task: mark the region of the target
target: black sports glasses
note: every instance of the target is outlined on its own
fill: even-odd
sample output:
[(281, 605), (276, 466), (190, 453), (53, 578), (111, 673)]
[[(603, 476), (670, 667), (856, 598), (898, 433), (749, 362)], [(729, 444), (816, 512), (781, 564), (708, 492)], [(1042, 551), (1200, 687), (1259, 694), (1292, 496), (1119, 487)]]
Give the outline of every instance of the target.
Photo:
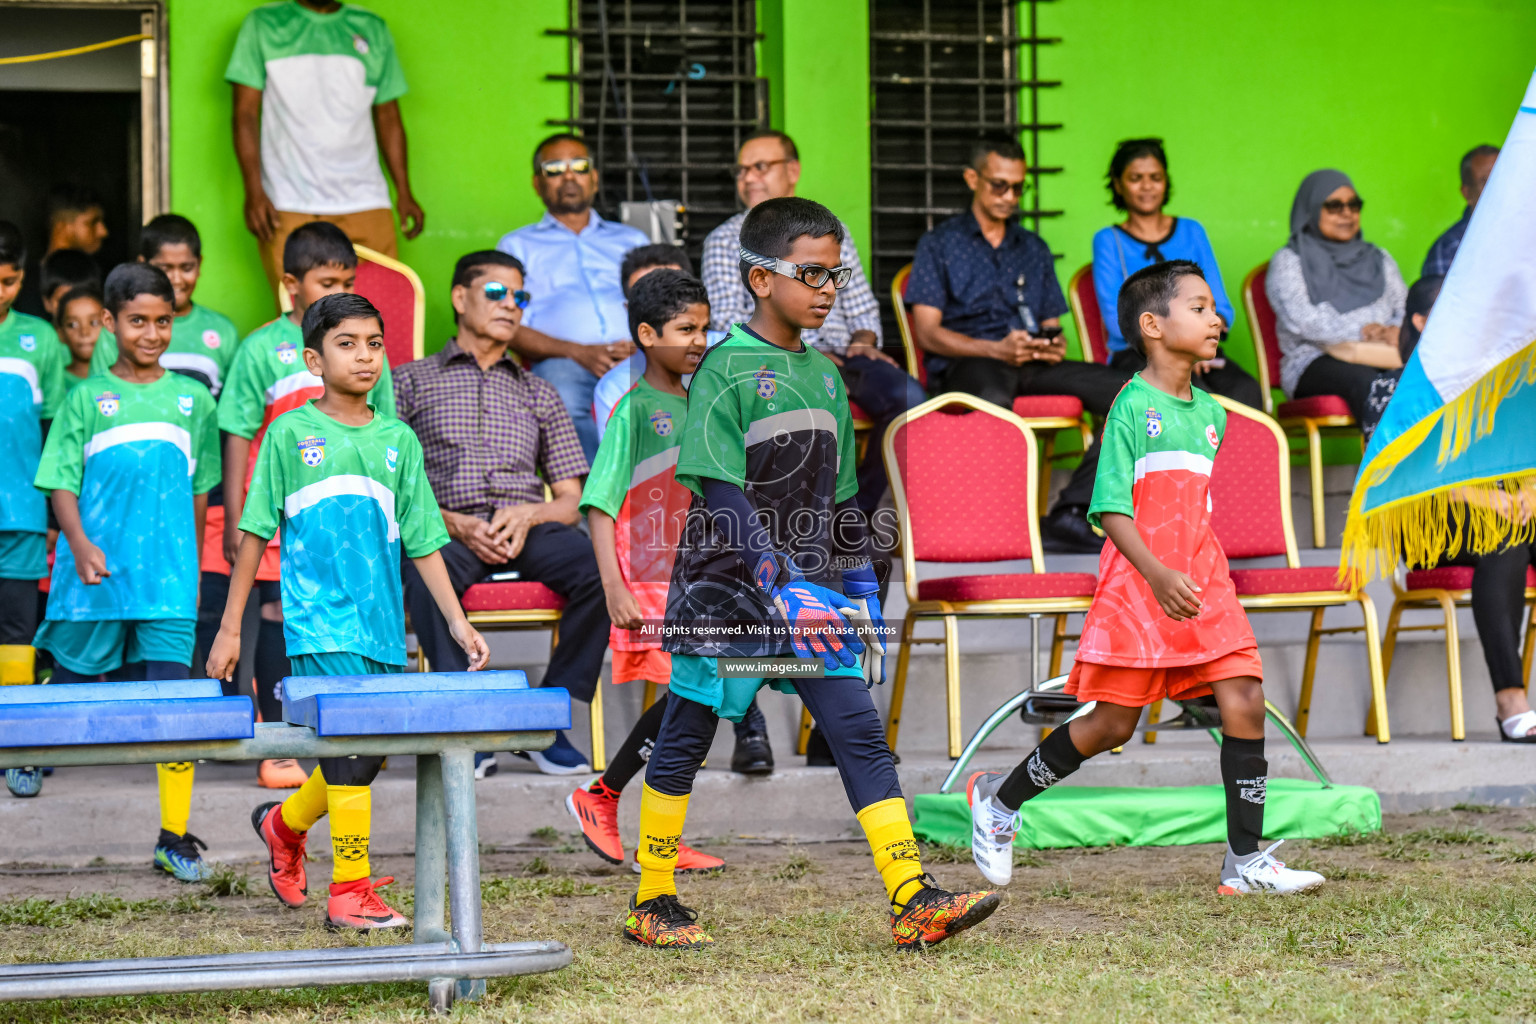
[(781, 259), (763, 256), (743, 247), (739, 249), (739, 258), (744, 262), (767, 269), (774, 273), (794, 279), (812, 288), (820, 288), (830, 279), (835, 290), (843, 290), (851, 280), (852, 268), (847, 266), (828, 268), (814, 264), (795, 264)]
[(520, 309), (526, 309), (530, 302), (532, 297), (530, 292), (523, 290), (509, 290), (504, 283), (493, 281), (487, 281), (483, 286), (483, 293), (488, 300), (494, 303), (498, 303), (504, 300), (510, 293), (516, 306)]

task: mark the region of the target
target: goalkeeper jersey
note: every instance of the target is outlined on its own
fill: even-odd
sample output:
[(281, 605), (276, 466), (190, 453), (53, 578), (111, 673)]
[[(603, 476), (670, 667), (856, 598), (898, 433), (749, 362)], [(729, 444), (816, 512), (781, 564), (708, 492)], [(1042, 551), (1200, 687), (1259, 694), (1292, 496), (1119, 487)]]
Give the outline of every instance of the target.
[(54, 419), (64, 402), (67, 386), (65, 367), (68, 354), (52, 327), (44, 320), (12, 310), (0, 321), (0, 436), (5, 440), (0, 446), (0, 532), (45, 533), (47, 526), (46, 496), (33, 485), (43, 445), (41, 421)]
[(794, 652), (775, 610), (736, 550), (741, 539), (723, 536), (702, 495), (702, 479), (719, 479), (741, 486), (769, 536), (768, 548), (790, 556), (808, 580), (839, 591), (841, 574), (834, 528), (835, 505), (857, 494), (852, 421), (842, 379), (835, 364), (811, 346), (790, 352), (764, 340), (738, 323), (723, 342), (707, 351), (689, 386), (688, 421), (676, 472), (677, 480), (694, 492), (673, 571), (665, 618), (668, 634), (662, 648), (672, 653), (709, 657), (790, 656)]
[[(233, 322), (220, 313), (194, 303), (190, 312), (173, 320), (171, 341), (159, 361), (161, 366), (199, 381), (207, 388), (216, 400), (220, 395), (227, 370), (234, 359), (239, 345), (239, 336)], [(118, 359), (119, 349), (113, 334), (103, 329), (90, 360), (90, 371), (94, 374), (106, 374)]]
[(239, 525), (240, 529), (268, 539), (281, 532), (281, 593), (288, 655), (350, 652), (389, 665), (405, 665), (405, 638), (400, 556), (423, 557), (447, 544), (449, 537), (426, 477), (421, 446), (412, 430), (398, 420), (377, 414), (367, 426), (346, 426), (307, 403), (269, 424)]
[(1195, 388), (1191, 400), (1181, 400), (1146, 383), (1138, 373), (1122, 388), (1105, 422), (1100, 459), (1088, 520), (1098, 527), (1105, 512), (1130, 516), (1153, 555), (1167, 567), (1191, 576), (1200, 588), (1201, 611), (1194, 618), (1178, 621), (1165, 615), (1146, 581), (1110, 541), (1102, 548), (1097, 589), (1085, 621), (1076, 658), (1086, 663), (1143, 668), (1197, 665), (1256, 643), (1229, 577), (1227, 559), (1211, 527), (1209, 484), (1215, 457), (1226, 429), (1226, 410), (1205, 391)]
[[(688, 398), (660, 391), (641, 377), (614, 407), (581, 496), (581, 511), (594, 508), (614, 518), (617, 555), (621, 573), (638, 602), (646, 624), (654, 628), (663, 618), (675, 554), (692, 493), (674, 478), (688, 410)], [(641, 632), (610, 627), (610, 647), (615, 651), (659, 650), (661, 644), (655, 632), (646, 640)]]

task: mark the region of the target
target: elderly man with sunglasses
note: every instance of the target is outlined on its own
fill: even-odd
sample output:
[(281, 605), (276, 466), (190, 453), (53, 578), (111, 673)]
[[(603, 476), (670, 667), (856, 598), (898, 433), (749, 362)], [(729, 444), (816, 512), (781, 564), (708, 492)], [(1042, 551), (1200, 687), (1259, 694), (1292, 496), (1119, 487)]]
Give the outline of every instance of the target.
[(534, 150), (533, 186), (547, 209), (541, 220), (504, 235), (495, 248), (519, 259), (527, 269), (527, 289), (535, 296), (512, 348), (533, 363), (533, 372), (555, 386), (571, 418), (588, 462), (594, 457), (600, 437), (592, 413), (594, 389), (602, 375), (633, 352), (619, 270), (626, 253), (651, 241), (645, 234), (629, 226), (602, 218), (592, 207), (600, 179), (583, 139), (563, 132), (547, 138)]
[[(845, 224), (839, 259), (842, 265), (836, 277), (842, 278), (831, 313), (821, 329), (802, 331), (803, 340), (823, 352), (840, 368), (849, 397), (873, 419), (878, 439), (891, 419), (926, 398), (920, 385), (881, 349), (880, 308), (862, 268), (853, 239)], [(717, 227), (704, 239), (702, 280), (710, 297), (712, 329), (726, 332), (734, 322), (746, 322), (753, 313), (753, 300), (740, 275), (740, 231), (747, 212), (741, 211)], [(748, 210), (764, 200), (794, 195), (801, 170), (797, 148), (787, 133), (767, 129), (750, 136), (741, 146), (735, 171), (737, 195)], [(868, 516), (878, 505), (888, 485), (878, 440), (870, 444), (858, 472), (859, 491), (855, 502)]]
[[(423, 448), (425, 470), (452, 541), (440, 551), (457, 595), (473, 584), (503, 576), (543, 584), (565, 598), (560, 642), (553, 652), (541, 685), (565, 687), (579, 701), (592, 698), (608, 642), (609, 615), (590, 538), (576, 528), (582, 480), (590, 468), (559, 395), (549, 383), (523, 370), (508, 350), (520, 333), (520, 321), (529, 303), (521, 262), (503, 252), (488, 250), (465, 255), (455, 266), (451, 297), (458, 330), (439, 352), (396, 368), (394, 378), (397, 416), (417, 434)], [(438, 671), (466, 671), (468, 662), (414, 564), (404, 561), (404, 595), (421, 648), (431, 666)], [(561, 732), (551, 748), (529, 756), (546, 775), (589, 771), (587, 759)], [(492, 754), (477, 755), (477, 777), (495, 770)]]
[[(1105, 416), (1131, 373), (1095, 363), (1066, 361), (1059, 319), (1068, 307), (1056, 276), (1053, 257), (1044, 240), (1018, 223), (1019, 205), (1027, 184), (1024, 152), (1015, 137), (999, 136), (980, 139), (973, 147), (964, 179), (973, 196), (970, 208), (933, 227), (918, 242), (906, 293), (916, 342), (923, 351), (929, 373), (943, 390), (969, 393), (1008, 409), (1017, 396), (1054, 394), (1076, 396), (1094, 415)], [(1095, 441), (1042, 525), (1046, 550), (1097, 552), (1103, 543), (1087, 523), (1100, 446)]]

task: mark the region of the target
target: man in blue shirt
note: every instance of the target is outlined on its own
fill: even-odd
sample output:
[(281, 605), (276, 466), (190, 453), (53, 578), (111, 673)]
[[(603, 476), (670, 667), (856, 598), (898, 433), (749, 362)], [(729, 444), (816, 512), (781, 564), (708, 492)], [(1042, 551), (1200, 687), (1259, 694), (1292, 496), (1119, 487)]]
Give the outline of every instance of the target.
[[(1106, 414), (1130, 373), (1095, 363), (1064, 361), (1065, 343), (1059, 333), (1060, 317), (1068, 308), (1056, 277), (1053, 256), (1043, 240), (1017, 223), (1026, 174), (1024, 155), (1016, 138), (998, 135), (976, 142), (964, 178), (974, 197), (969, 209), (939, 224), (919, 240), (906, 293), (916, 339), (938, 390), (967, 392), (1007, 409), (1018, 396), (1071, 395), (1099, 417)], [(1043, 523), (1047, 550), (1097, 552), (1103, 543), (1086, 522), (1100, 447), (1095, 441)]]
[(585, 143), (577, 136), (561, 133), (544, 140), (535, 150), (533, 185), (547, 209), (540, 221), (510, 232), (499, 241), (496, 248), (518, 258), (526, 269), (526, 288), (533, 296), (512, 348), (533, 363), (533, 372), (554, 386), (571, 417), (589, 464), (595, 455), (599, 438), (592, 410), (594, 390), (600, 377), (633, 352), (619, 270), (626, 252), (650, 242), (642, 232), (621, 223), (605, 220), (591, 208), (600, 179)]
[(1424, 261), (1421, 276), (1444, 276), (1448, 271), (1469, 223), (1474, 209), (1487, 182), (1500, 151), (1498, 147), (1485, 144), (1474, 147), (1460, 161), (1461, 192), (1467, 204), (1461, 217), (1432, 244)]

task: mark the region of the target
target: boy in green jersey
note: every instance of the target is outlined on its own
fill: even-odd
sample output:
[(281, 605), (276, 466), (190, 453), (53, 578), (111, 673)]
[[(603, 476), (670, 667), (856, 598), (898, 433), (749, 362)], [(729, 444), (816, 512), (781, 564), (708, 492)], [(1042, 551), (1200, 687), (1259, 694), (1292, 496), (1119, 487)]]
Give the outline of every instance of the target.
[[(661, 649), (660, 631), (677, 543), (692, 494), (675, 480), (674, 471), (684, 432), (688, 405), (682, 377), (694, 372), (705, 350), (709, 318), (708, 297), (700, 280), (678, 269), (661, 269), (645, 275), (627, 296), (631, 335), (644, 354), (644, 373), (614, 405), (582, 494), (580, 509), (586, 512), (611, 621), (610, 636), (614, 684), (638, 680), (664, 685), (671, 677), (671, 656)], [(620, 792), (642, 767), (653, 745), (668, 702), (665, 694), (644, 711), (601, 777), (568, 796), (566, 808), (580, 823), (587, 845), (604, 860), (621, 865), (625, 857), (616, 819)], [(725, 861), (679, 844), (677, 871), (705, 871), (722, 869)]]
[(91, 362), (98, 342), (104, 333), (104, 308), (100, 288), (92, 285), (83, 285), (71, 289), (61, 297), (55, 315), (55, 328), (61, 341), (69, 353), (69, 360), (64, 371), (75, 381), (87, 379), (93, 372)]
[[(485, 640), (467, 622), (438, 551), (449, 539), (425, 473), (421, 445), (407, 425), (379, 413), (369, 400), (385, 369), (382, 317), (371, 303), (358, 295), (329, 295), (310, 306), (304, 317), (305, 366), (324, 381), (323, 395), (278, 418), (268, 427), (239, 525), (243, 535), (230, 581), (228, 603), (206, 667), (210, 677), (229, 680), (239, 659), (240, 632), (245, 606), (269, 541), (281, 528), (281, 589), (287, 655), (297, 676), (372, 675), (403, 672), (406, 660), (401, 554), (412, 559), (475, 671), (489, 658)], [(371, 930), (408, 924), (377, 895), (370, 873), (368, 855), (371, 815), (370, 786), (383, 757), (326, 758), (287, 801), (257, 806), (251, 821), (269, 849), (269, 883), (280, 900), (296, 908), (306, 900), (305, 839), (308, 829), (329, 812), (334, 859), (327, 913), (329, 926)]]
[[(994, 892), (950, 893), (924, 873), (892, 758), (864, 677), (868, 669), (878, 674), (884, 627), (863, 514), (856, 508), (856, 459), (848, 400), (835, 364), (800, 338), (802, 329), (820, 328), (853, 270), (839, 265), (843, 228), (831, 211), (809, 200), (787, 197), (764, 201), (748, 212), (740, 234), (741, 275), (755, 299), (754, 315), (704, 356), (689, 386), (689, 420), (674, 473), (694, 493), (674, 564), (665, 613), (663, 649), (672, 654), (670, 694), (642, 791), (639, 850), (640, 884), (623, 929), (632, 942), (667, 948), (698, 948), (712, 941), (677, 896), (674, 872), (688, 797), (721, 716), (739, 720), (770, 669), (750, 669), (767, 661), (815, 660), (815, 673), (797, 673), (793, 685), (776, 675), (776, 688), (793, 688), (821, 726), (887, 891), (892, 935), (898, 950), (920, 949), (985, 920), (1000, 903)], [(735, 678), (720, 659), (743, 659), (753, 678)], [(865, 645), (873, 656), (867, 670), (858, 664)]]
[[(196, 568), (207, 494), (220, 478), (214, 400), (200, 383), (166, 371), (158, 361), (170, 339), (174, 301), (172, 286), (161, 270), (136, 262), (114, 268), (104, 286), (107, 325), (120, 337), (120, 355), (109, 373), (89, 376), (69, 392), (44, 446), (34, 486), (50, 492), (60, 532), (45, 618), (34, 643), (55, 657), (54, 682), (187, 679), (192, 661), (198, 581)], [(193, 775), (192, 763), (158, 765), (162, 829), (153, 855), (156, 866), (183, 881), (201, 881), (208, 872), (197, 850), (204, 845), (187, 831)]]

